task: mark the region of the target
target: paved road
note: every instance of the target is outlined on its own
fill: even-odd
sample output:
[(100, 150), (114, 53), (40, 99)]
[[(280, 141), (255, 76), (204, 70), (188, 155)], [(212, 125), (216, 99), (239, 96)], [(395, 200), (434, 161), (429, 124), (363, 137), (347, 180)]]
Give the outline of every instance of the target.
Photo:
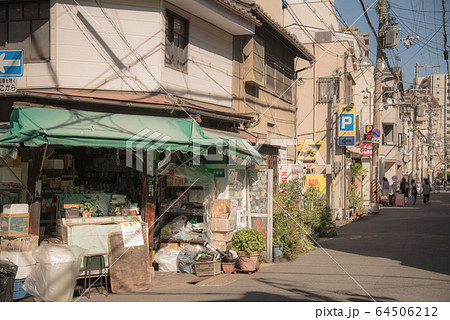
[(89, 300), (82, 296), (78, 301), (317, 301), (406, 301), (450, 301), (450, 193), (432, 194), (430, 205), (424, 205), (420, 196), (416, 206), (382, 208), (380, 214), (368, 216), (339, 228), (337, 237), (320, 240), (324, 250), (319, 248), (301, 256), (295, 261), (273, 264), (264, 264), (260, 270), (252, 275), (241, 274), (216, 276), (194, 284), (186, 283), (196, 277), (191, 275), (175, 274), (158, 275), (154, 281), (155, 287), (148, 291), (139, 293), (103, 296), (93, 294)]

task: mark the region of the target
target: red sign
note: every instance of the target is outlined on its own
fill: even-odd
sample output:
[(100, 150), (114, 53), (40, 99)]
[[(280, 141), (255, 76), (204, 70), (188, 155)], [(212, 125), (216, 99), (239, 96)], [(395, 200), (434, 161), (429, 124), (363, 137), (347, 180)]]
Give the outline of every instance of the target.
[(373, 132), (373, 137), (376, 138), (380, 138), (381, 134), (381, 133), (380, 129), (376, 128), (374, 128), (372, 134)]
[(363, 156), (372, 156), (372, 144), (360, 144), (359, 147), (361, 148), (361, 152)]

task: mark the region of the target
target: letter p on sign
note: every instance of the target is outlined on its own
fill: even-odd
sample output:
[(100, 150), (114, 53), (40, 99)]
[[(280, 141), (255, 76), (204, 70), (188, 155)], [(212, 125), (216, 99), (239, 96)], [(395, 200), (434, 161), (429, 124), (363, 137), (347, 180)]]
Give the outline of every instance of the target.
[(353, 115), (351, 114), (347, 114), (349, 115), (341, 115), (340, 130), (343, 131), (353, 131)]

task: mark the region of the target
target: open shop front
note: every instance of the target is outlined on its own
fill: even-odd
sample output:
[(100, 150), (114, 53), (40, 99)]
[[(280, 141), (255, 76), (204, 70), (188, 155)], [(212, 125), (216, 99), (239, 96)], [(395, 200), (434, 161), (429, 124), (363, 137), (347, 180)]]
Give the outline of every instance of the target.
[[(186, 157), (193, 151), (193, 140), (200, 139), (200, 153), (207, 151), (217, 137), (206, 134), (194, 120), (111, 114), (69, 110), (16, 106), (11, 116), (11, 130), (0, 137), (1, 150), (6, 170), (14, 172), (18, 165), (29, 168), (12, 178), (19, 192), (14, 197), (2, 198), (2, 204), (27, 203), (32, 204), (28, 209), (30, 227), (26, 230), (39, 238), (57, 236), (63, 243), (85, 248), (84, 256), (102, 255), (106, 270), (112, 257), (122, 255), (125, 238), (119, 239), (118, 252), (111, 252), (111, 240), (108, 235), (123, 232), (124, 224), (140, 224), (146, 249), (140, 252), (146, 257), (133, 255), (129, 261), (122, 256), (123, 265), (116, 264), (119, 268), (109, 270), (113, 292), (136, 291), (150, 287), (150, 260), (149, 251), (175, 243), (201, 244), (204, 240), (217, 241), (210, 228), (213, 223), (213, 208), (215, 198), (228, 198), (215, 185), (222, 179), (227, 179), (229, 170), (223, 165), (224, 176), (218, 165), (209, 167), (200, 160), (200, 165), (192, 166), (192, 158)], [(244, 225), (235, 223), (245, 215), (246, 197), (239, 203), (230, 202), (230, 209), (226, 206), (218, 211), (225, 214), (229, 223), (218, 227), (222, 242), (229, 243), (230, 232)], [(222, 140), (221, 150), (230, 154), (229, 141), (238, 157), (249, 158), (254, 162), (257, 151), (248, 152), (248, 146), (243, 147), (241, 139), (229, 137)], [(184, 232), (187, 225), (197, 234), (186, 232), (176, 238), (170, 237), (163, 239), (165, 225), (177, 218), (183, 224)], [(158, 161), (168, 149), (171, 153), (170, 161), (158, 169)], [(148, 168), (149, 158), (153, 158), (157, 172), (145, 172)], [(127, 156), (136, 161), (136, 169), (129, 165)], [(130, 278), (130, 270), (142, 276)], [(35, 245), (27, 248), (26, 253), (37, 247), (37, 240)], [(34, 210), (36, 203), (40, 203), (39, 210)], [(244, 177), (241, 184), (246, 187), (247, 183)], [(250, 219), (247, 226), (257, 223)], [(151, 151), (139, 152), (140, 147)], [(157, 233), (153, 234), (155, 221)], [(157, 242), (153, 243), (154, 235)]]

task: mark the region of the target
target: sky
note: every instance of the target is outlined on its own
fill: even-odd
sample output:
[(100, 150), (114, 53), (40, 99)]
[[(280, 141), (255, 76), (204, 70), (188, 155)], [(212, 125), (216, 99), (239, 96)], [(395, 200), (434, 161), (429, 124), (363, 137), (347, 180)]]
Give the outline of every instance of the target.
[[(416, 62), (421, 66), (441, 66), (435, 68), (419, 67), (419, 77), (423, 77), (434, 73), (447, 73), (447, 68), (443, 53), (444, 36), (443, 23), (443, 15), (442, 0), (388, 0), (388, 12), (391, 18), (393, 18), (400, 30), (399, 38), (406, 38), (409, 30), (411, 38), (419, 36), (419, 39), (414, 41), (408, 50), (404, 45), (402, 40), (395, 49), (386, 49), (391, 66), (398, 66), (402, 68), (405, 88), (411, 87), (414, 79)], [(347, 24), (356, 26), (363, 32), (370, 32), (370, 60), (375, 66), (376, 56), (376, 43), (375, 38), (364, 16), (359, 0), (334, 0), (335, 6)], [(376, 2), (368, 11), (371, 22), (378, 33), (378, 15), (375, 8), (377, 0), (362, 0), (367, 8)], [(446, 21), (447, 44), (450, 44), (450, 1), (444, 0), (446, 13), (445, 17)]]

